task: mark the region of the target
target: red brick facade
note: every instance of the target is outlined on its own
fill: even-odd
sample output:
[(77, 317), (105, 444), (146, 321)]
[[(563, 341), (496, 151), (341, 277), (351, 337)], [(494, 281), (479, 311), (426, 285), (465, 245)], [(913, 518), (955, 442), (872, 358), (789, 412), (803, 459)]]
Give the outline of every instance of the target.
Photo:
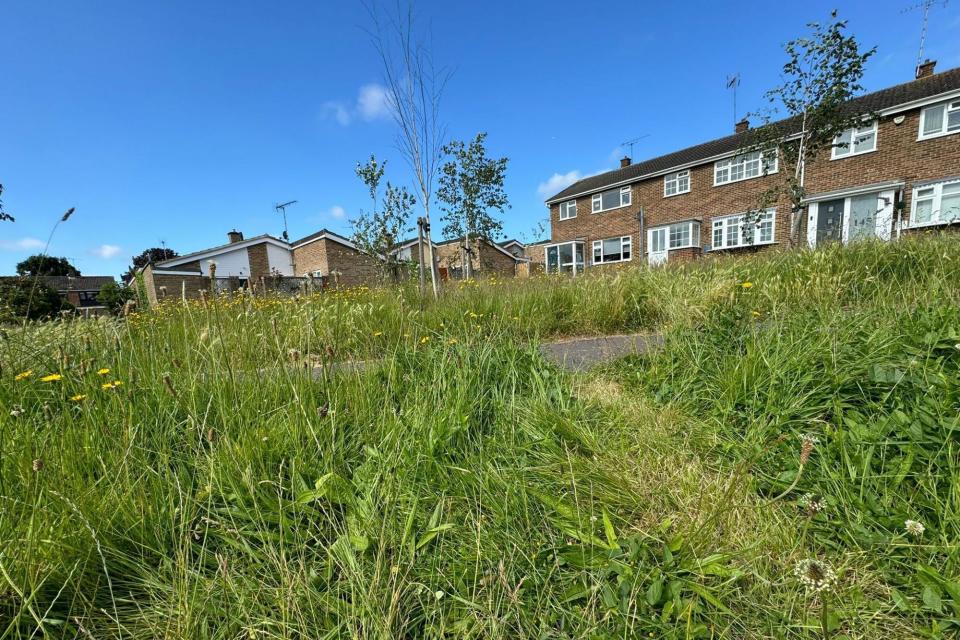
[[(647, 229), (691, 219), (700, 221), (700, 246), (670, 250), (668, 261), (700, 257), (703, 248), (712, 246), (712, 225), (714, 218), (755, 210), (760, 207), (764, 192), (784, 179), (782, 172), (791, 170), (780, 163), (777, 173), (720, 185), (714, 185), (715, 161), (715, 156), (695, 165), (670, 170), (689, 170), (690, 191), (665, 197), (663, 172), (646, 177), (640, 176), (629, 183), (631, 205), (592, 214), (592, 196), (604, 190), (620, 188), (626, 184), (611, 184), (550, 204), (551, 242), (584, 241), (585, 266), (591, 267), (592, 241), (630, 235), (632, 244), (631, 263), (645, 262), (647, 258)], [(829, 151), (807, 164), (804, 181), (806, 194), (813, 201), (833, 193), (881, 185), (875, 191), (893, 195), (888, 217), (881, 220), (877, 213), (877, 236), (889, 221), (886, 237), (893, 237), (901, 227), (897, 211), (902, 211), (902, 222), (909, 223), (913, 187), (918, 182), (960, 177), (960, 133), (920, 140), (922, 104), (908, 110), (901, 109), (878, 119), (875, 151), (833, 159)], [(742, 247), (722, 250), (738, 252), (790, 246), (791, 205), (787, 199), (768, 206), (776, 209), (773, 243), (755, 247)], [(816, 207), (812, 205), (800, 212), (798, 245), (807, 246), (807, 222), (815, 224)], [(560, 204), (576, 199), (576, 217), (560, 220)], [(842, 192), (829, 197), (848, 197)]]

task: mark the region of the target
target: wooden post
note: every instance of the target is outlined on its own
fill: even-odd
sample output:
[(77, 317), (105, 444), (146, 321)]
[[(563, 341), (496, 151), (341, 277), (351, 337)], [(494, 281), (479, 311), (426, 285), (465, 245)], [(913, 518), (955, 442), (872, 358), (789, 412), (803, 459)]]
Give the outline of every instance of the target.
[(424, 217), (417, 217), (418, 237), (418, 261), (419, 287), (421, 298), (425, 295), (425, 267), (424, 262), (425, 258), (423, 245), (424, 237)]

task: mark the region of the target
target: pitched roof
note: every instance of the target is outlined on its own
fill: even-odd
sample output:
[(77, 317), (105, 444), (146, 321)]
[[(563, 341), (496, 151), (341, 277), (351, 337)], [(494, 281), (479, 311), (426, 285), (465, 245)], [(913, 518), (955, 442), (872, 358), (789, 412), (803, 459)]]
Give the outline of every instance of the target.
[[(614, 185), (630, 182), (670, 170), (701, 163), (731, 154), (749, 145), (753, 131), (748, 131), (713, 140), (634, 164), (627, 167), (585, 178), (569, 186), (547, 200), (548, 204), (558, 200), (592, 192)], [(853, 99), (848, 104), (850, 109), (860, 113), (884, 112), (935, 96), (960, 89), (960, 67), (920, 79), (894, 86)], [(799, 119), (789, 118), (778, 122), (786, 134), (799, 132)]]
[(115, 279), (111, 276), (80, 276), (76, 277), (64, 276), (42, 276), (43, 281), (50, 287), (59, 291), (99, 291), (102, 286), (109, 283), (115, 283)]
[(250, 246), (265, 241), (271, 241), (286, 246), (287, 242), (268, 234), (262, 234), (236, 242), (230, 242), (220, 245), (167, 259), (154, 263), (155, 267), (162, 267), (176, 266), (193, 260), (209, 254), (215, 254), (225, 250), (232, 250), (237, 248)]
[(325, 237), (351, 248), (356, 248), (353, 242), (347, 238), (334, 232), (328, 230), (324, 228), (316, 232), (292, 242), (289, 243), (291, 247), (295, 247)]

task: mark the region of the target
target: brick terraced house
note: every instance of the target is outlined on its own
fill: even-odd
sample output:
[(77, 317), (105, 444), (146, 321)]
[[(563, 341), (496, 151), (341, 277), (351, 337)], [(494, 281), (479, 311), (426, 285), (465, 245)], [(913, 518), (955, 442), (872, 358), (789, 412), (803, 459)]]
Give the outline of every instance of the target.
[[(543, 247), (547, 272), (579, 272), (594, 266), (642, 261), (653, 264), (699, 257), (707, 253), (765, 249), (790, 243), (790, 201), (778, 202), (750, 218), (750, 227), (745, 222), (744, 213), (757, 210), (762, 195), (777, 179), (778, 163), (776, 155), (749, 151), (752, 131), (744, 120), (736, 125), (734, 134), (636, 164), (624, 157), (619, 169), (580, 180), (550, 198), (551, 242)], [(960, 222), (960, 67), (934, 74), (934, 61), (921, 64), (913, 81), (855, 98), (848, 105), (859, 113), (878, 115), (877, 119), (839, 135), (829, 155), (807, 165), (801, 236), (811, 248), (826, 242), (849, 242), (864, 238), (889, 239), (915, 230), (946, 227)], [(789, 134), (793, 122), (781, 122)]]
[(232, 291), (247, 287), (262, 290), (296, 290), (307, 280), (319, 287), (372, 284), (378, 276), (378, 259), (361, 251), (347, 238), (325, 229), (292, 242), (264, 234), (247, 239), (238, 231), (229, 232), (226, 244), (150, 264), (139, 270), (148, 300), (153, 303), (164, 297), (198, 298), (201, 291)]

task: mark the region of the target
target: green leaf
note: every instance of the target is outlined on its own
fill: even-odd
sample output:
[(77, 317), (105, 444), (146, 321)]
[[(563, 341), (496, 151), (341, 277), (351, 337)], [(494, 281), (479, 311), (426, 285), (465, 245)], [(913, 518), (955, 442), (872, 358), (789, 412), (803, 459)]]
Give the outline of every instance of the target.
[(911, 611), (913, 608), (905, 596), (895, 588), (891, 590), (891, 596), (896, 607), (898, 609), (902, 611)]
[(938, 590), (930, 585), (928, 585), (923, 588), (921, 596), (923, 602), (927, 608), (939, 613), (942, 611), (942, 598)]
[(451, 529), (455, 525), (449, 523), (439, 525), (428, 530), (421, 536), (416, 545), (416, 550), (419, 550), (428, 544), (442, 532)]
[(297, 503), (306, 504), (318, 499), (324, 499), (334, 504), (349, 505), (353, 504), (355, 499), (353, 485), (337, 473), (331, 472), (319, 478), (315, 483), (314, 489), (303, 492), (297, 497)]
[(661, 600), (663, 592), (663, 582), (662, 578), (656, 578), (648, 588), (646, 594), (646, 601), (652, 606), (657, 605)]
[(619, 546), (617, 536), (609, 515), (605, 507), (602, 514), (605, 533), (608, 544), (611, 548)]

